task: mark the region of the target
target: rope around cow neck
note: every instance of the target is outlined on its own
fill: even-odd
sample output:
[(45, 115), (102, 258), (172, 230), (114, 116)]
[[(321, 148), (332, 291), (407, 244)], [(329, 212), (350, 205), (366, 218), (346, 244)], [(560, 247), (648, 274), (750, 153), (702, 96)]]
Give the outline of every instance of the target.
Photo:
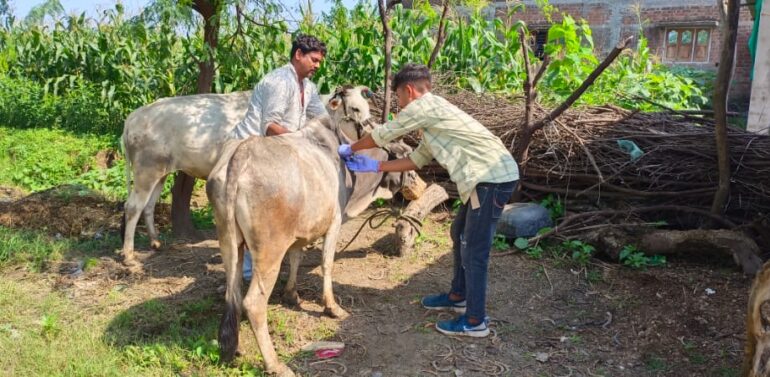
[[(416, 217), (411, 215), (405, 214), (400, 209), (381, 209), (376, 211), (365, 220), (354, 235), (343, 248), (338, 251), (341, 252), (347, 249), (355, 240), (368, 223), (371, 229), (376, 229), (380, 227), (390, 218), (395, 218), (399, 220), (403, 219), (413, 227), (420, 236), (421, 234), (422, 221)], [(373, 224), (375, 220), (380, 217), (383, 218), (375, 225)]]

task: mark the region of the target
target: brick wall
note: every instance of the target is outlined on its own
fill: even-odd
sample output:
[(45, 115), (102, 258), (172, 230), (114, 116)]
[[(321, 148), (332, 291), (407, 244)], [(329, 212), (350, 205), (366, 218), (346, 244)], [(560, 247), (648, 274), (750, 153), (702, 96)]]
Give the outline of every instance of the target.
[[(716, 69), (721, 55), (721, 34), (717, 25), (721, 21), (715, 1), (711, 0), (648, 0), (640, 2), (636, 0), (551, 0), (550, 3), (558, 8), (560, 12), (569, 14), (576, 19), (585, 19), (591, 26), (597, 53), (606, 54), (621, 40), (628, 36), (637, 35), (639, 28), (639, 17), (645, 25), (644, 32), (649, 41), (649, 48), (659, 57), (665, 56), (665, 27), (688, 26), (696, 24), (711, 31), (710, 45), (708, 61), (703, 63), (688, 63), (684, 65), (705, 69)], [(737, 102), (747, 101), (750, 96), (750, 81), (749, 76), (751, 61), (747, 45), (753, 23), (749, 7), (742, 6), (738, 34), (738, 44), (736, 58), (736, 67), (731, 88), (731, 99)], [(547, 28), (546, 22), (539, 8), (534, 5), (534, 1), (524, 1), (526, 7), (524, 11), (513, 15), (514, 19), (521, 19), (534, 29)], [(507, 17), (504, 3), (495, 3), (495, 17)], [(554, 16), (554, 23), (562, 19), (558, 11)], [(639, 12), (635, 9), (636, 3), (642, 3)], [(685, 64), (668, 62), (665, 64)]]

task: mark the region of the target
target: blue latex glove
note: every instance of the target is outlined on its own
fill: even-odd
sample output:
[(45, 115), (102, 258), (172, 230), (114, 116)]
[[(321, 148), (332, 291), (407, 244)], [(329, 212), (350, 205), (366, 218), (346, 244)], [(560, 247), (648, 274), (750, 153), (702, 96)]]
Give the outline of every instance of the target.
[(347, 160), (348, 158), (352, 156), (353, 152), (351, 148), (351, 145), (347, 144), (341, 144), (338, 148), (338, 153), (340, 157)]
[(345, 160), (346, 165), (348, 169), (354, 172), (378, 172), (380, 165), (380, 161), (368, 157), (363, 155), (353, 155)]

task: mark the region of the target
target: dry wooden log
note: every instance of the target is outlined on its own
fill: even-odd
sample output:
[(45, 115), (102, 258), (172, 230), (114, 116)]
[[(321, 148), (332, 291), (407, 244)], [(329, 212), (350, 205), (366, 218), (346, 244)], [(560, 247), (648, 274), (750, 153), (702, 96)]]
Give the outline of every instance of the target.
[(766, 377), (770, 376), (770, 261), (763, 266), (761, 271), (756, 277), (753, 283), (749, 299), (746, 323), (746, 329), (747, 333), (743, 365), (741, 376), (746, 377)]
[(651, 230), (647, 228), (638, 228), (633, 231), (626, 231), (631, 227), (623, 227), (621, 223), (619, 227), (606, 227), (602, 229), (580, 237), (595, 245), (606, 254), (612, 258), (618, 260), (621, 249), (626, 245), (637, 245), (641, 251), (648, 255), (662, 255), (683, 254), (702, 255), (706, 253), (713, 253), (732, 256), (736, 264), (741, 267), (745, 274), (752, 276), (758, 272), (762, 265), (762, 261), (759, 256), (761, 252), (755, 241), (742, 233), (725, 229), (713, 230), (698, 229), (681, 231), (677, 230)]
[(420, 198), (424, 193), (427, 185), (423, 179), (417, 174), (413, 174), (409, 175), (405, 174), (403, 177), (404, 181), (402, 184), (401, 192), (404, 198), (410, 201), (414, 201)]
[[(431, 184), (425, 191), (420, 198), (409, 203), (402, 215), (406, 217), (422, 221), (431, 211), (434, 208), (449, 198), (448, 194), (444, 188), (436, 184)], [(417, 237), (419, 230), (415, 228), (412, 222), (404, 218), (395, 221), (397, 249), (398, 256), (404, 256), (409, 254), (413, 250), (415, 238)]]

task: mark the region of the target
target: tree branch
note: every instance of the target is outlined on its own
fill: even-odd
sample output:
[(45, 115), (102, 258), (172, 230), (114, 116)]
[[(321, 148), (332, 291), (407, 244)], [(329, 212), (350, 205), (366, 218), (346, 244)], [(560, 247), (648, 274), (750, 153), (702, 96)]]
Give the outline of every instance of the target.
[(446, 23), (446, 19), (448, 12), (450, 0), (444, 0), (444, 5), (439, 24), (439, 28), (437, 32), (436, 43), (429, 59), (428, 66), (429, 70), (433, 66), (437, 58), (438, 53), (443, 45), (446, 35), (445, 31)]
[[(727, 132), (727, 103), (732, 73), (734, 66), (737, 41), (737, 32), (740, 12), (738, 0), (728, 0), (723, 31), (722, 50), (713, 98), (713, 103), (715, 118), (715, 140), (717, 153), (719, 177), (718, 189), (714, 196), (711, 209), (711, 213), (715, 215), (721, 215), (724, 211), (730, 191), (730, 159)], [(723, 0), (719, 0), (720, 9), (722, 9)]]
[(583, 82), (564, 102), (545, 117), (539, 121), (522, 130), (522, 136), (515, 154), (516, 159), (520, 164), (525, 165), (528, 155), (528, 151), (533, 133), (555, 119), (574, 104), (574, 103), (593, 83), (629, 44), (634, 37), (628, 37), (622, 42), (618, 44), (602, 62), (591, 73)]

